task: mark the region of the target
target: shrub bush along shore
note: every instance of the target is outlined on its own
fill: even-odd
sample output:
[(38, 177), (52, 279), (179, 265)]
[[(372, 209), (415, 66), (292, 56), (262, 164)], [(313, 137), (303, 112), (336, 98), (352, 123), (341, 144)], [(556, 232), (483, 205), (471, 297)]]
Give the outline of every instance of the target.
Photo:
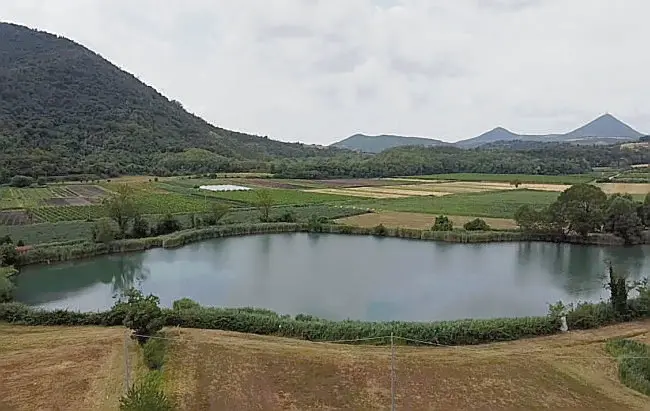
[[(175, 304), (176, 309), (161, 309), (163, 325), (191, 328), (211, 329), (303, 339), (313, 341), (325, 341), (354, 340), (362, 338), (377, 338), (372, 340), (364, 340), (357, 343), (382, 345), (390, 343), (386, 337), (392, 333), (396, 336), (423, 342), (405, 341), (410, 345), (430, 344), (451, 345), (470, 345), (548, 335), (560, 332), (561, 317), (565, 315), (569, 329), (589, 329), (622, 322), (650, 317), (650, 300), (647, 285), (636, 299), (629, 299), (624, 316), (616, 310), (613, 304), (602, 301), (598, 303), (584, 303), (568, 306), (552, 306), (549, 315), (534, 317), (461, 320), (429, 322), (407, 322), (403, 321), (375, 322), (346, 320), (342, 321), (331, 321), (300, 314), (294, 317), (278, 314), (265, 309), (201, 307), (186, 298), (184, 304)], [(48, 311), (29, 307), (19, 303), (0, 303), (0, 321), (25, 325), (57, 325), (80, 326), (85, 325), (118, 326), (124, 323), (125, 311), (117, 305), (112, 310), (101, 312), (78, 312), (62, 310)], [(159, 364), (158, 360), (152, 359), (151, 364)]]
[[(560, 236), (548, 233), (537, 233), (517, 231), (437, 231), (403, 228), (371, 227), (360, 227), (311, 221), (307, 223), (268, 223), (225, 225), (179, 231), (168, 235), (135, 239), (117, 240), (109, 243), (75, 242), (36, 246), (18, 255), (16, 266), (23, 266), (33, 264), (59, 262), (108, 254), (147, 250), (151, 248), (173, 248), (200, 241), (223, 237), (260, 234), (302, 232), (328, 233), (333, 234), (363, 235), (461, 243), (477, 243), (523, 241), (534, 241), (557, 242), (596, 245), (622, 245), (625, 240), (610, 234), (591, 234), (585, 237), (568, 235)], [(650, 235), (643, 238), (646, 243), (650, 242)]]

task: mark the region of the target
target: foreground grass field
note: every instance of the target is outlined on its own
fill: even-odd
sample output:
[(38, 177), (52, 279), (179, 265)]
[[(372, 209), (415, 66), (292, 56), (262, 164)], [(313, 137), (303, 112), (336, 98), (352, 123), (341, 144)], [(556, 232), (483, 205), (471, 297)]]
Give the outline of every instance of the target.
[[(616, 336), (632, 336), (647, 341), (649, 322), (616, 326), (588, 332), (573, 332), (567, 335), (475, 347), (427, 348), (396, 347), (396, 409), (421, 410), (515, 409), (594, 410), (648, 410), (648, 398), (624, 387), (618, 380), (615, 360), (604, 351), (604, 340)], [(218, 409), (230, 410), (325, 409), (390, 409), (390, 347), (349, 346), (308, 342), (225, 332), (183, 329), (174, 334), (185, 341), (172, 343), (165, 370), (166, 392), (178, 401), (181, 410)]]
[[(604, 351), (605, 340), (615, 337), (633, 338), (646, 343), (650, 342), (650, 322), (637, 322), (594, 330), (512, 342), (469, 347), (395, 347), (396, 403), (398, 409), (419, 410), (441, 409), (448, 410), (471, 409), (648, 410), (648, 398), (625, 387), (618, 381), (616, 360)], [(170, 345), (164, 370), (166, 393), (177, 401), (180, 410), (387, 409), (390, 404), (390, 347), (356, 346), (311, 342), (228, 332), (187, 329), (169, 329), (168, 336), (175, 339)], [(0, 410), (116, 410), (124, 388), (124, 328), (78, 327), (32, 327), (0, 325)], [(130, 342), (129, 353), (132, 381), (143, 372), (142, 360), (134, 344)]]
[[(124, 342), (125, 328), (75, 327), (25, 327), (0, 324), (0, 410), (117, 410), (119, 399), (124, 391)], [(132, 373), (133, 378), (143, 371), (141, 356), (135, 346), (130, 347), (130, 362), (133, 366)]]

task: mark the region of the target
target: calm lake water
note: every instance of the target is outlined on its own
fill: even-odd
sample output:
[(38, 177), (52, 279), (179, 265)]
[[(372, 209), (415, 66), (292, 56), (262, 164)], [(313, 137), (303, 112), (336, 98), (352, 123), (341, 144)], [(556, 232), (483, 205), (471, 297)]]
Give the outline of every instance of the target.
[(446, 319), (542, 315), (547, 312), (547, 304), (561, 300), (565, 302), (606, 298), (607, 294), (602, 287), (607, 260), (635, 279), (650, 275), (650, 247), (600, 247), (542, 243), (457, 244), (375, 237), (293, 233), (215, 239), (172, 250), (157, 249), (124, 255), (115, 255), (55, 265), (26, 267), (17, 278), (16, 299), (34, 306), (89, 311), (108, 309), (113, 303), (115, 294), (130, 286), (158, 295), (165, 306), (182, 297), (189, 297), (205, 305), (263, 307), (285, 314), (307, 313), (331, 319), (396, 320), (424, 321)]

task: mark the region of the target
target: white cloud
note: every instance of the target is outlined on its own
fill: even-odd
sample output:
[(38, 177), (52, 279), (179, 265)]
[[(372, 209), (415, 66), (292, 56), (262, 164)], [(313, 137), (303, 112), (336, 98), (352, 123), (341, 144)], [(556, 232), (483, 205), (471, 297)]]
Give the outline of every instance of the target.
[(565, 132), (608, 110), (644, 133), (650, 131), (646, 92), (650, 85), (650, 55), (645, 51), (650, 29), (645, 20), (650, 11), (648, 0), (321, 0), (190, 0), (183, 2), (139, 0), (136, 7), (128, 0), (71, 0), (56, 2), (45, 0), (1, 0), (0, 19), (64, 35), (87, 46), (216, 125), (264, 135), (283, 140), (328, 143), (356, 132), (428, 136), (451, 141), (471, 137), (500, 124), (520, 133)]

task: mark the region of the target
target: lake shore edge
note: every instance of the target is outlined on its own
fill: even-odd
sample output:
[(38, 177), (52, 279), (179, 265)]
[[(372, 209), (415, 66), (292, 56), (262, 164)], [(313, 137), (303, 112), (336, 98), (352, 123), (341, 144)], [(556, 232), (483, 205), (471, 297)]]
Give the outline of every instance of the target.
[[(380, 226), (370, 228), (337, 224), (281, 223), (261, 223), (257, 224), (245, 224), (227, 225), (185, 230), (162, 236), (120, 240), (104, 243), (93, 243), (89, 241), (77, 241), (36, 246), (19, 254), (15, 267), (43, 264), (48, 264), (95, 257), (96, 256), (144, 251), (153, 248), (163, 248), (170, 249), (210, 239), (249, 235), (293, 233), (309, 233), (351, 235), (367, 235), (382, 237), (469, 244), (507, 242), (544, 242), (602, 246), (624, 246), (623, 239), (607, 234), (591, 234), (585, 237), (575, 235), (560, 237), (548, 234), (517, 231), (437, 231), (403, 228), (391, 228)], [(650, 244), (650, 235), (645, 235), (641, 244)]]

